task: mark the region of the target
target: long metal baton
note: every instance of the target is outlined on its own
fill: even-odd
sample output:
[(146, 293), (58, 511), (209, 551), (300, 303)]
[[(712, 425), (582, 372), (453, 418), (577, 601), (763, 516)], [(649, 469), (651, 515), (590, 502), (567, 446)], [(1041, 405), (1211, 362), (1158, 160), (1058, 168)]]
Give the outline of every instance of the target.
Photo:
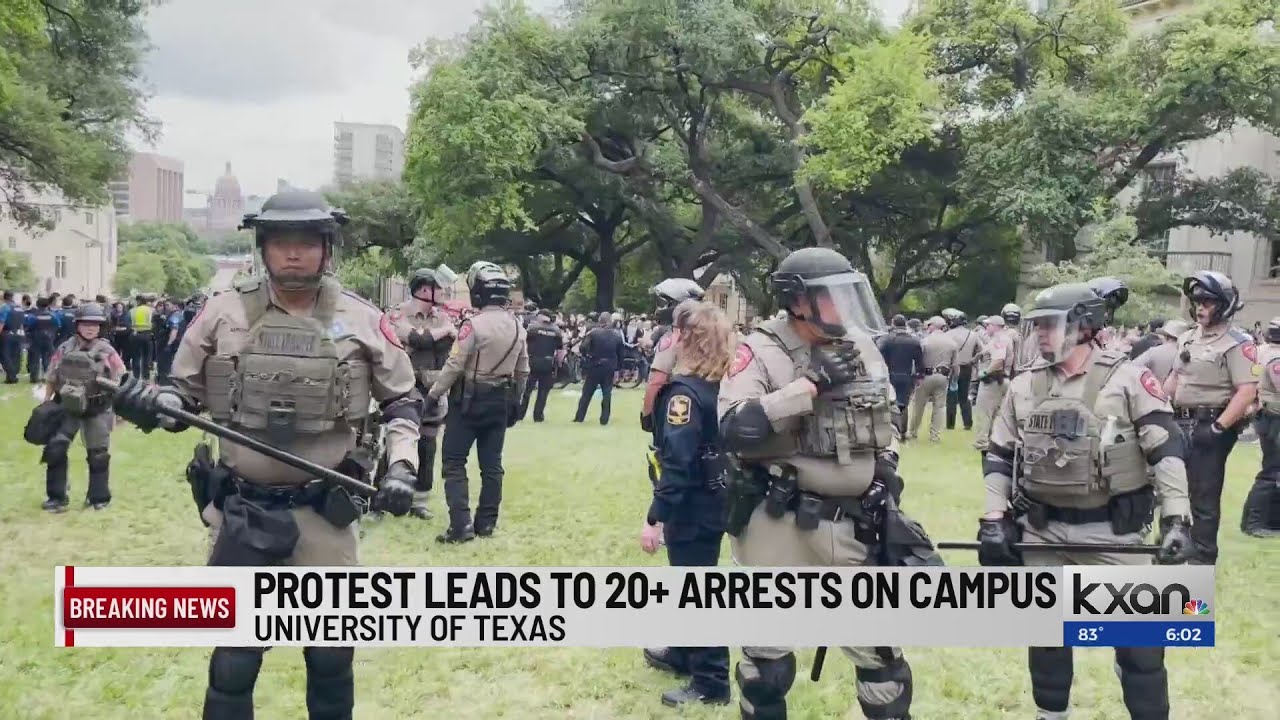
[[(1077, 543), (1013, 543), (1012, 549), (1020, 551), (1046, 551), (1088, 553), (1101, 552), (1123, 554), (1157, 554), (1161, 549), (1159, 545), (1102, 544)], [(982, 545), (977, 541), (945, 541), (934, 544), (939, 549), (948, 550), (952, 549), (961, 550), (978, 550)]]
[[(227, 441), (240, 445), (321, 479), (328, 481), (342, 487), (352, 493), (364, 497), (373, 497), (377, 492), (377, 488), (331, 469), (317, 464), (234, 430), (219, 425), (198, 415), (179, 409), (173, 409), (158, 404), (157, 412), (192, 427), (197, 428)], [(120, 391), (120, 384), (107, 378), (97, 378), (97, 384), (114, 395)]]

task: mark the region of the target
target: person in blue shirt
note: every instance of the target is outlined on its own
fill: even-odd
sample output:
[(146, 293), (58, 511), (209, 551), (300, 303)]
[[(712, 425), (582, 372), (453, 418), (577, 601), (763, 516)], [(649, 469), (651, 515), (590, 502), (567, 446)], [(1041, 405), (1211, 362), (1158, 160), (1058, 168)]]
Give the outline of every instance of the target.
[(22, 348), (25, 336), (25, 312), (21, 306), (15, 302), (13, 292), (6, 290), (3, 294), (3, 301), (0, 305), (0, 362), (5, 374), (5, 384), (14, 384), (18, 382), (18, 374), (20, 369)]
[(26, 332), (28, 340), (28, 370), (31, 383), (36, 384), (42, 383), (46, 374), (55, 348), (59, 327), (58, 321), (47, 297), (37, 298), (35, 311), (26, 316)]
[[(640, 539), (642, 550), (653, 554), (664, 539), (671, 566), (694, 567), (718, 565), (723, 535), (726, 498), (722, 457), (718, 444), (717, 399), (720, 379), (726, 375), (734, 358), (735, 343), (731, 325), (724, 313), (714, 304), (699, 302), (685, 315), (685, 325), (678, 338), (679, 352), (673, 375), (658, 395), (653, 415), (658, 442), (659, 476)], [(645, 662), (658, 669), (691, 677), (686, 686), (663, 693), (662, 702), (671, 707), (689, 703), (722, 704), (729, 703), (729, 653), (726, 647), (669, 647), (644, 649)]]
[(164, 307), (167, 314), (159, 352), (157, 358), (157, 383), (166, 383), (177, 349), (183, 327), (184, 317), (183, 311), (174, 303), (165, 303)]

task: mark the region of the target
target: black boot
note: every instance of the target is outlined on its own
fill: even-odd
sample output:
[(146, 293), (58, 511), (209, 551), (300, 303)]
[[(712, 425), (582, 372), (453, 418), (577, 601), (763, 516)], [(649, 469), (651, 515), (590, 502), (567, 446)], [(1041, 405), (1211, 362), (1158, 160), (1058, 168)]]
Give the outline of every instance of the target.
[(472, 525), (468, 524), (460, 528), (450, 526), (448, 530), (437, 537), (437, 542), (442, 543), (462, 543), (471, 541), (475, 539), (476, 534)]
[(646, 663), (653, 668), (680, 676), (690, 675), (687, 658), (679, 652), (668, 647), (663, 648), (644, 648), (643, 655)]
[(66, 512), (68, 505), (68, 466), (64, 455), (61, 460), (56, 460), (46, 466), (46, 494), (48, 499), (42, 504), (42, 509), (48, 512), (59, 513)]
[(68, 503), (66, 500), (54, 499), (47, 499), (41, 506), (44, 511), (57, 514), (66, 512), (68, 508)]
[(661, 699), (663, 704), (670, 707), (675, 707), (696, 702), (711, 705), (727, 705), (730, 701), (730, 694), (726, 689), (723, 693), (710, 694), (699, 689), (691, 683), (683, 687), (663, 693)]
[(1277, 534), (1270, 526), (1270, 520), (1271, 508), (1274, 503), (1273, 495), (1277, 492), (1274, 478), (1266, 477), (1260, 477), (1255, 482), (1248, 493), (1244, 506), (1241, 523), (1241, 529), (1244, 534), (1256, 537), (1271, 537)]
[(307, 673), (306, 699), (310, 720), (351, 720), (354, 704), (353, 647), (308, 647), (303, 650)]

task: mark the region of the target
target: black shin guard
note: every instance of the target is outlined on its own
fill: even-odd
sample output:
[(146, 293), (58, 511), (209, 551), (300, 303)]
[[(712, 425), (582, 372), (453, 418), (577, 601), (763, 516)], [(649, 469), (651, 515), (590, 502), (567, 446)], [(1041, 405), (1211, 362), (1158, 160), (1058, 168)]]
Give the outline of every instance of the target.
[(265, 650), (258, 648), (217, 647), (212, 653), (209, 666), (208, 684), (203, 711), (203, 720), (250, 720), (254, 717), (253, 696), (254, 688)]
[(434, 469), (437, 446), (437, 439), (434, 435), (429, 437), (420, 437), (417, 444), (418, 456), (417, 476), (414, 488), (416, 492), (429, 492), (432, 488), (434, 481)]
[(105, 503), (110, 502), (111, 498), (109, 483), (110, 455), (107, 450), (92, 450), (87, 453), (88, 471), (88, 479), (87, 500), (91, 503)]
[(865, 717), (871, 720), (908, 720), (913, 691), (912, 671), (904, 657), (898, 657), (888, 662), (883, 668), (856, 668), (857, 690), (859, 704)]
[(306, 647), (304, 651), (307, 673), (306, 699), (310, 720), (351, 720), (354, 704), (353, 648), (331, 647)]
[(740, 661), (735, 670), (735, 678), (741, 692), (740, 707), (742, 720), (787, 720), (786, 695), (793, 683), (796, 675), (796, 657), (792, 652), (779, 659), (751, 658), (751, 663), (745, 667)]
[(1033, 697), (1036, 706), (1043, 710), (1055, 712), (1064, 712), (1068, 709), (1073, 673), (1073, 656), (1071, 648), (1045, 648), (1031, 647), (1029, 651), (1029, 665)]
[(1170, 709), (1167, 673), (1164, 662), (1165, 648), (1116, 648), (1115, 653), (1117, 668), (1123, 693), (1124, 702), (1133, 720), (1168, 720)]

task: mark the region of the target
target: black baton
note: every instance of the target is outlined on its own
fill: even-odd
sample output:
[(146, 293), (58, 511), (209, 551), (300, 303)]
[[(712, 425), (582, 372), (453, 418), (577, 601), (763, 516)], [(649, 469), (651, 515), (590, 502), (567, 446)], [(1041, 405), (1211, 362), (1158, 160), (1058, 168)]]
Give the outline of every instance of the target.
[(811, 681), (818, 682), (821, 676), (828, 648), (825, 646), (820, 646), (816, 651), (813, 665), (811, 669)]
[[(1126, 554), (1158, 554), (1162, 548), (1158, 545), (1106, 544), (1074, 543), (1015, 543), (1010, 546), (1013, 550), (1024, 551), (1045, 551), (1091, 553), (1100, 552)], [(981, 543), (974, 541), (945, 541), (936, 543), (936, 548), (944, 550), (977, 550), (981, 547)]]

